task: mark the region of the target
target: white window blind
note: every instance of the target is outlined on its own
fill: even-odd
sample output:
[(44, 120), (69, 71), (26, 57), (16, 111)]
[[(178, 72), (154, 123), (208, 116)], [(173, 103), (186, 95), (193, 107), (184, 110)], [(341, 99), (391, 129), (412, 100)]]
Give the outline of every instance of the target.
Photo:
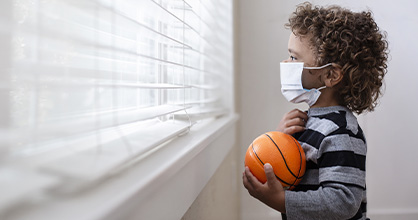
[(8, 0), (0, 2), (1, 73), (0, 90), (1, 115), (0, 120), (0, 158), (2, 165), (0, 169), (0, 189), (3, 195), (0, 199), (0, 212), (43, 189), (52, 189), (60, 191), (75, 191), (119, 171), (131, 160), (146, 156), (153, 149), (180, 135), (186, 135), (189, 128), (203, 119), (220, 117), (231, 112), (232, 101), (232, 16), (231, 1), (217, 0)]

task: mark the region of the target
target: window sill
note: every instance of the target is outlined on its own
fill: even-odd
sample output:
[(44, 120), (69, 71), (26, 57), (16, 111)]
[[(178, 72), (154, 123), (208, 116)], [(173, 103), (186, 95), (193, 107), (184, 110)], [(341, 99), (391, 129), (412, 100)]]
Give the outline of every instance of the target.
[(90, 219), (180, 219), (190, 206), (232, 148), (235, 142), (235, 123), (238, 117), (233, 115), (213, 120), (203, 121), (192, 127), (189, 134), (178, 138), (158, 148), (145, 157), (137, 160), (129, 165), (123, 172), (114, 175), (105, 181), (98, 183), (93, 186), (75, 194), (63, 195), (44, 196), (10, 211), (7, 215), (8, 219)]

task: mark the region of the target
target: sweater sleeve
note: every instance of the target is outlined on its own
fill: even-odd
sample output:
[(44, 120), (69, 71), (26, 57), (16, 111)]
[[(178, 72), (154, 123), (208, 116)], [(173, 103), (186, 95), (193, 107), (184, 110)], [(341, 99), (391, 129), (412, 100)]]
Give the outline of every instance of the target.
[(288, 220), (300, 220), (319, 219), (323, 220), (334, 219), (349, 219), (355, 215), (361, 204), (363, 189), (353, 186), (346, 186), (342, 184), (330, 183), (314, 191), (301, 192), (285, 191), (285, 198), (286, 214)]

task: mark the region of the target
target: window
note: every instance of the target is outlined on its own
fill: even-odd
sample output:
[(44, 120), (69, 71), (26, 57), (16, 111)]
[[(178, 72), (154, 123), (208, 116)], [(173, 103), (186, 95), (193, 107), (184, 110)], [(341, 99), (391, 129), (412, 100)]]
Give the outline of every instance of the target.
[[(85, 183), (105, 179), (110, 173), (114, 173), (130, 161), (142, 156), (156, 147), (181, 135), (186, 135), (191, 126), (204, 120), (213, 119), (232, 114), (233, 108), (232, 5), (231, 1), (217, 0), (59, 0), (11, 0), (0, 2), (1, 69), (0, 100), (1, 105), (0, 128), (0, 153), (3, 164), (0, 170), (0, 183), (4, 195), (0, 202), (0, 211), (26, 200), (29, 195), (36, 194), (40, 189), (77, 190)], [(32, 184), (21, 184), (28, 180)]]

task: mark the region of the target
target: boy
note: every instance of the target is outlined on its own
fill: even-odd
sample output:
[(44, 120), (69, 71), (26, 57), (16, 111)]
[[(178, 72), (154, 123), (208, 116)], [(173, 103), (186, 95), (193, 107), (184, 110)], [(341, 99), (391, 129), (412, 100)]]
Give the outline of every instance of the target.
[(270, 165), (266, 164), (264, 168), (268, 181), (264, 184), (258, 182), (247, 166), (243, 174), (243, 183), (251, 195), (267, 205), (281, 212), (284, 219), (321, 219), (366, 219), (366, 193), (365, 176), (366, 142), (362, 131), (353, 112), (359, 114), (365, 111), (373, 111), (381, 92), (382, 81), (387, 70), (387, 42), (371, 16), (370, 12), (356, 13), (337, 6), (327, 7), (313, 7), (309, 2), (298, 6), (286, 25), (292, 32), (288, 41), (289, 58), (281, 63), (282, 94), (290, 101), (295, 103), (306, 102), (310, 107), (307, 113), (296, 109), (286, 114), (279, 123), (277, 130), (294, 136), (301, 144), (306, 154), (307, 166), (304, 177), (298, 186), (292, 191), (284, 191), (280, 183), (276, 178)]

